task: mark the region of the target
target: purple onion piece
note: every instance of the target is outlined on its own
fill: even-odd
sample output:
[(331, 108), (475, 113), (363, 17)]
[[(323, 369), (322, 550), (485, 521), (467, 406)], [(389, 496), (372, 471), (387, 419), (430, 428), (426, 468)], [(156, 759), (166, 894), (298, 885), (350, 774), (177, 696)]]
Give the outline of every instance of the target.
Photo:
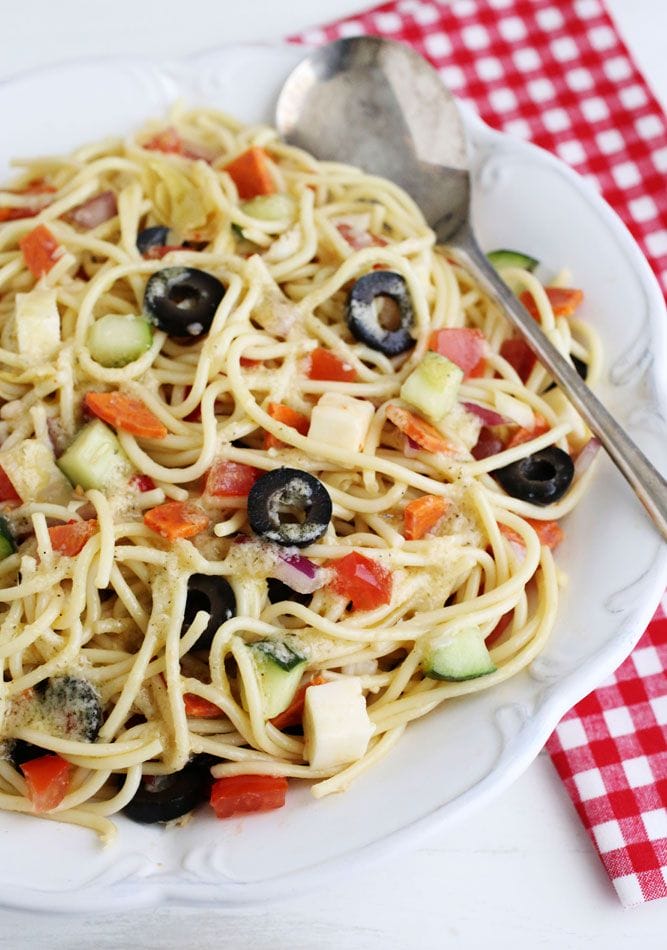
[(588, 468), (596, 456), (602, 445), (596, 437), (592, 437), (580, 451), (574, 463), (576, 476), (581, 477)]
[(477, 416), (486, 425), (492, 426), (508, 424), (511, 421), (506, 417), (490, 409), (471, 402), (463, 402), (462, 404), (467, 411)]
[(278, 555), (278, 559), (273, 574), (275, 578), (281, 581), (298, 593), (305, 594), (313, 593), (326, 583), (325, 574), (319, 567), (303, 555), (297, 554), (290, 554), (280, 551)]

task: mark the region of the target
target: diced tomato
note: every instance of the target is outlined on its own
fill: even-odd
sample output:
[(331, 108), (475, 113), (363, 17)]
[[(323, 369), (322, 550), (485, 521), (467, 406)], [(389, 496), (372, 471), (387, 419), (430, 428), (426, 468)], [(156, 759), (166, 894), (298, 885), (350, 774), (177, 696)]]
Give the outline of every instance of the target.
[(456, 454), (456, 450), (435, 427), (417, 415), (402, 407), (390, 403), (386, 410), (387, 418), (402, 432), (414, 442), (427, 451), (435, 453), (441, 452), (452, 455)]
[(447, 500), (441, 496), (425, 495), (408, 503), (404, 511), (404, 535), (407, 540), (419, 540), (432, 528), (433, 528), (445, 513), (448, 506)]
[(477, 460), (482, 460), (497, 454), (504, 449), (504, 444), (502, 439), (493, 432), (493, 430), (487, 427), (482, 427), (479, 434), (478, 440), (472, 451), (473, 457)]
[(209, 519), (203, 510), (193, 503), (172, 501), (165, 503), (147, 511), (144, 515), (144, 522), (147, 526), (166, 539), (171, 541), (180, 538), (190, 538), (202, 532), (208, 527)]
[(337, 229), (346, 242), (355, 250), (360, 250), (369, 247), (380, 247), (387, 246), (388, 242), (382, 237), (363, 230), (358, 230), (345, 222), (341, 222), (336, 225)]
[(368, 610), (390, 603), (393, 585), (392, 573), (375, 560), (368, 558), (357, 552), (352, 552), (340, 559), (331, 561), (326, 565), (333, 570), (333, 577), (330, 584), (332, 590), (351, 601), (353, 609)]
[(3, 468), (0, 466), (0, 502), (16, 502), (20, 503), (22, 500), (18, 494)]
[(205, 493), (218, 497), (246, 497), (257, 479), (261, 474), (260, 470), (244, 464), (226, 460), (218, 460), (210, 469), (206, 478)]
[[(554, 316), (559, 317), (568, 317), (574, 314), (583, 301), (583, 291), (576, 288), (546, 287), (545, 291), (553, 310)], [(527, 290), (522, 292), (519, 298), (534, 319), (538, 319), (539, 315), (537, 306), (531, 293)]]
[[(269, 403), (268, 408), (268, 413), (271, 417), (287, 426), (295, 429), (302, 435), (307, 436), (310, 424), (308, 417), (286, 405), (279, 403)], [(265, 431), (264, 438), (264, 449), (275, 448), (279, 447), (283, 444), (280, 439), (275, 436), (271, 433)]]
[(336, 381), (355, 382), (357, 378), (357, 373), (351, 365), (332, 352), (324, 348), (318, 347), (310, 354), (308, 370), (308, 375), (310, 379), (325, 381)]
[(508, 449), (522, 444), (535, 438), (549, 431), (550, 426), (541, 414), (535, 412), (533, 426), (529, 428), (519, 428), (511, 437), (508, 441), (505, 447)]
[(94, 519), (86, 521), (71, 521), (65, 524), (58, 525), (48, 528), (48, 532), (53, 550), (68, 557), (74, 557), (79, 554), (87, 542), (98, 530), (98, 522)]
[(218, 718), (222, 716), (222, 710), (217, 706), (208, 700), (196, 694), (186, 693), (183, 697), (186, 716), (196, 718)]
[(514, 610), (511, 610), (502, 616), (494, 628), (486, 638), (485, 643), (488, 649), (492, 646), (500, 639), (512, 620), (514, 614)]
[(500, 349), (500, 354), (512, 367), (517, 373), (522, 382), (525, 382), (528, 378), (536, 361), (535, 355), (523, 338), (511, 338), (502, 342)]
[(175, 129), (169, 127), (159, 132), (142, 146), (147, 150), (157, 151), (168, 154), (182, 154), (183, 142), (180, 136)]
[(222, 819), (244, 814), (274, 810), (284, 806), (288, 783), (284, 776), (250, 775), (223, 777), (215, 781), (211, 789), (210, 803), (218, 818)]
[(130, 480), (131, 485), (141, 492), (145, 492), (153, 490), (156, 486), (153, 480), (150, 476), (143, 474), (135, 474)]
[(486, 341), (482, 331), (475, 328), (443, 328), (432, 333), (429, 343), (429, 348), (450, 360), (460, 367), (466, 377), (476, 377), (483, 373), (485, 366), (485, 359)]
[(19, 244), (27, 266), (35, 278), (39, 278), (50, 271), (56, 262), (61, 246), (54, 236), (45, 225), (40, 225), (19, 239)]
[(307, 689), (313, 686), (321, 685), (327, 681), (322, 676), (315, 676), (310, 681), (299, 688), (296, 693), (290, 705), (284, 710), (273, 718), (269, 720), (271, 724), (280, 730), (290, 727), (300, 725), (302, 721), (306, 694)]
[(245, 201), (259, 195), (273, 194), (277, 189), (271, 175), (268, 156), (264, 149), (257, 147), (252, 147), (225, 166), (224, 170), (230, 175), (234, 182), (240, 199)]
[(35, 811), (39, 813), (50, 811), (61, 803), (68, 791), (70, 778), (71, 764), (56, 755), (45, 755), (24, 763), (20, 767), (26, 779), (27, 792)]

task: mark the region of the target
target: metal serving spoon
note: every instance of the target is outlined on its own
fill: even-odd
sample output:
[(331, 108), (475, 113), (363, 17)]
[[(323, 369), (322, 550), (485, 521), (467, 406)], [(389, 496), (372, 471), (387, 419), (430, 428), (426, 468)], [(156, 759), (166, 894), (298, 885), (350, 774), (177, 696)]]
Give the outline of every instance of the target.
[(433, 68), (407, 46), (375, 37), (363, 36), (335, 41), (314, 51), (296, 67), (285, 82), (277, 104), (277, 126), (285, 140), (304, 149), (319, 159), (349, 163), (397, 183), (413, 197), (435, 232), (438, 243), (448, 245), (519, 332), (580, 413), (635, 492), (665, 539), (667, 535), (667, 482), (603, 406), (495, 271), (476, 241), (470, 223), (470, 179), (465, 130), (455, 100)]

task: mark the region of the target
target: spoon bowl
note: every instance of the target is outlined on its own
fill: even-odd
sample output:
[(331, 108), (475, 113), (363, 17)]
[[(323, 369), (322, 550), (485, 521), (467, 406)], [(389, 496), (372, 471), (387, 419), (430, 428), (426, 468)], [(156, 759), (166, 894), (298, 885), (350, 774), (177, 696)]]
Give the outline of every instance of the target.
[(444, 244), (502, 310), (590, 427), (637, 495), (663, 537), (667, 540), (667, 482), (582, 380), (569, 359), (562, 355), (491, 265), (476, 240), (470, 222), (471, 183), (465, 130), (454, 97), (443, 85), (436, 71), (408, 46), (376, 37), (362, 36), (339, 40), (315, 50), (297, 65), (284, 84), (277, 104), (276, 125), (287, 142), (305, 149), (322, 161), (347, 162), (398, 184), (415, 200), (435, 233), (438, 244)]

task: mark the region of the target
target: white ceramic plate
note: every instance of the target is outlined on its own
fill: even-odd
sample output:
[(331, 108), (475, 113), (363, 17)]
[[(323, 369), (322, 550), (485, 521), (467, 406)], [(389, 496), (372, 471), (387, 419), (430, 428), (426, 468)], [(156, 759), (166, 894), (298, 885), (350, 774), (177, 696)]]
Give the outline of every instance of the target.
[[(606, 459), (601, 463), (594, 487), (567, 523), (567, 537), (557, 556), (570, 578), (551, 643), (528, 671), (493, 690), (451, 703), (411, 726), (397, 750), (343, 795), (316, 801), (305, 787), (292, 783), (285, 810), (221, 823), (204, 810), (182, 830), (135, 825), (121, 818), (118, 842), (103, 851), (92, 832), (20, 816), (0, 815), (0, 840), (4, 857), (0, 871), (0, 902), (44, 910), (107, 911), (166, 902), (238, 904), (263, 901), (322, 883), (328, 873), (358, 865), (456, 821), (491, 800), (529, 765), (564, 712), (614, 670), (630, 651), (649, 620), (667, 582), (667, 550), (618, 474)], [(545, 274), (567, 264), (587, 296), (582, 315), (597, 327), (604, 342), (608, 371), (599, 390), (604, 401), (663, 470), (667, 468), (666, 394), (656, 371), (665, 361), (665, 307), (655, 279), (624, 226), (585, 182), (543, 151), (491, 131), (472, 115), (465, 115), (474, 149), (476, 229), (485, 247), (522, 247), (545, 262)], [(5, 178), (10, 157), (62, 152), (87, 141), (132, 130), (149, 117), (160, 116), (174, 99), (220, 107), (247, 121), (271, 121), (275, 99), (283, 79), (304, 52), (296, 47), (229, 47), (170, 65), (130, 59), (79, 63), (26, 74), (0, 85), (3, 134), (0, 144), (0, 177)]]

